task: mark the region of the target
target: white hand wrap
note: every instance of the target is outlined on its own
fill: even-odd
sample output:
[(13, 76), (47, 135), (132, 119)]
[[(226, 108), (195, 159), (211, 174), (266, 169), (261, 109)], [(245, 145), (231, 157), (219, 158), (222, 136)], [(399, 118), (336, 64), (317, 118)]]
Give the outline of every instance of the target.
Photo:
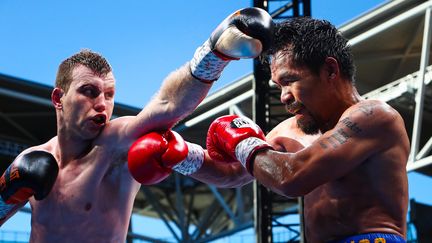
[(235, 149), (235, 153), (236, 157), (245, 168), (248, 169), (246, 164), (250, 158), (251, 154), (256, 150), (260, 148), (267, 147), (271, 147), (269, 144), (261, 139), (254, 137), (250, 137), (243, 140), (239, 143), (237, 145)]
[(200, 169), (204, 161), (204, 152), (203, 148), (199, 145), (187, 142), (186, 143), (188, 147), (188, 154), (186, 158), (181, 162), (174, 166), (173, 169), (174, 170), (184, 175), (189, 175), (194, 173)]
[(219, 57), (213, 53), (211, 49), (209, 40), (207, 40), (202, 46), (197, 49), (192, 60), (190, 61), (190, 65), (191, 73), (194, 77), (201, 81), (206, 82), (213, 82), (219, 78), (223, 70), (230, 60), (224, 60)]

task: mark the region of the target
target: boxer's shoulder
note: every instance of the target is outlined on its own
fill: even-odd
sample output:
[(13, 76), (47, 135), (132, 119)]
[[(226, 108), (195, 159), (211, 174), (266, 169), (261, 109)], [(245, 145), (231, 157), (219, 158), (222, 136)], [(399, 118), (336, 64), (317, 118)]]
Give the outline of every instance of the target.
[[(34, 151), (42, 151), (50, 153), (55, 157), (55, 153), (54, 152), (56, 147), (58, 146), (57, 137), (53, 137), (53, 138), (46, 142), (42, 144), (37, 145), (25, 148), (17, 157), (18, 158)], [(57, 157), (56, 159), (58, 159)]]
[(383, 119), (386, 118), (393, 118), (396, 116), (400, 116), (398, 112), (388, 104), (386, 102), (378, 100), (363, 100), (348, 108), (341, 117), (342, 120), (346, 116), (355, 117), (353, 116), (362, 117), (367, 117), (368, 119), (375, 118)]
[(376, 136), (382, 136), (383, 134), (387, 136), (393, 134), (398, 134), (402, 131), (404, 131), (403, 124), (403, 120), (400, 114), (393, 108), (385, 102), (378, 100), (363, 100), (353, 105), (346, 110), (339, 119), (339, 123), (347, 127), (356, 134), (362, 135), (368, 134)]
[(293, 133), (291, 132), (296, 129), (296, 123), (294, 117), (292, 117), (283, 121), (274, 127), (267, 135), (267, 139), (271, 139), (278, 136), (289, 135), (289, 133)]

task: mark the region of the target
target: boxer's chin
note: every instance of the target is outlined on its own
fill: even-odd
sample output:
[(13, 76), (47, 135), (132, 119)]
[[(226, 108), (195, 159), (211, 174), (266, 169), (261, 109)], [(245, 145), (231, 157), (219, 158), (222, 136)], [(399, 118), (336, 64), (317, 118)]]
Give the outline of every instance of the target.
[(311, 135), (318, 134), (319, 132), (319, 128), (317, 123), (310, 115), (302, 114), (297, 114), (296, 117), (298, 127), (306, 134)]

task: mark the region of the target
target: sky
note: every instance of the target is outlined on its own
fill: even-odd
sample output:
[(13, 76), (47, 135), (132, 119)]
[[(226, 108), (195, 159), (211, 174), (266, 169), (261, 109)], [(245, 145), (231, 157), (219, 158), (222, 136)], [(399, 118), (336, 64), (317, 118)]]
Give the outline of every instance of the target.
[[(0, 73), (52, 86), (59, 63), (66, 58), (84, 48), (88, 48), (105, 56), (112, 65), (117, 82), (116, 87), (116, 102), (136, 107), (143, 107), (151, 98), (167, 75), (191, 59), (195, 51), (209, 36), (215, 27), (227, 16), (238, 9), (252, 6), (253, 2), (249, 0), (199, 0), (177, 1), (170, 0), (160, 1), (130, 0), (115, 1), (109, 0), (79, 0), (69, 1), (47, 0), (34, 1), (12, 0), (0, 0), (0, 24), (1, 28), (0, 49)], [(312, 0), (312, 16), (321, 19), (327, 19), (335, 25), (339, 26), (386, 2), (382, 0)], [(212, 89), (211, 93), (252, 72), (252, 60), (238, 60), (230, 63)], [(410, 194), (416, 196), (420, 202), (431, 202), (428, 191), (425, 187), (416, 186), (431, 183), (430, 178), (410, 173)], [(16, 215), (4, 225), (1, 230), (11, 230), (30, 231), (29, 215), (20, 213)], [(152, 222), (156, 229), (149, 229), (147, 223), (145, 235), (162, 235), (167, 232), (159, 226), (159, 222)], [(272, 8), (278, 8), (278, 1), (271, 3)]]
[[(209, 36), (215, 27), (227, 16), (238, 9), (252, 6), (252, 0), (199, 0), (177, 1), (170, 0), (160, 1), (126, 0), (122, 1), (102, 0), (83, 1), (85, 0), (67, 1), (44, 0), (38, 1), (0, 0), (0, 22), (1, 28), (0, 49), (0, 73), (9, 75), (49, 85), (53, 84), (59, 63), (66, 58), (84, 48), (89, 48), (104, 55), (112, 65), (117, 82), (116, 102), (138, 107), (144, 106), (158, 89), (163, 79), (170, 73), (191, 59), (195, 51)], [(336, 26), (383, 2), (382, 0), (317, 0), (312, 2), (312, 13), (314, 17), (330, 19)], [(252, 72), (252, 61), (248, 60), (232, 61), (213, 88), (212, 92)], [(269, 5), (273, 8), (278, 6), (277, 2)]]

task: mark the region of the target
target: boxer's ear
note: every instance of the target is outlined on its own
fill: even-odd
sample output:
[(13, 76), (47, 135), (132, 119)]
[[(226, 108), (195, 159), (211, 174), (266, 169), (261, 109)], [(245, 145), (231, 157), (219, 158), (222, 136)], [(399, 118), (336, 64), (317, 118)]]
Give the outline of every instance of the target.
[(58, 109), (62, 109), (61, 97), (62, 98), (64, 94), (64, 91), (60, 88), (56, 87), (52, 92), (51, 97), (52, 102), (55, 108)]
[(327, 57), (325, 60), (324, 64), (324, 68), (327, 74), (329, 80), (332, 81), (339, 76), (340, 73), (338, 61), (335, 58), (331, 57)]

